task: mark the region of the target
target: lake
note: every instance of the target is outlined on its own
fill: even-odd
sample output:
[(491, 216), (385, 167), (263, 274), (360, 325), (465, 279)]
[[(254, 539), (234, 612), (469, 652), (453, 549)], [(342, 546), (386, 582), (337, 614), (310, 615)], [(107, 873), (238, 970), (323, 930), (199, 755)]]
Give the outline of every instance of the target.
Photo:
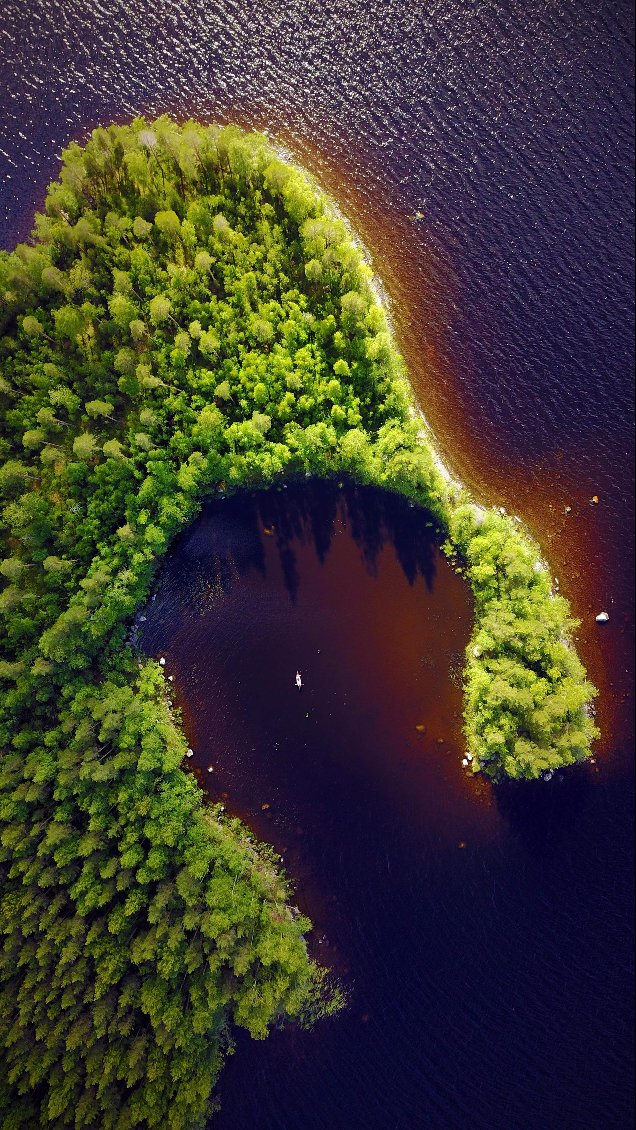
[[(485, 501), (505, 506), (528, 522), (582, 623), (577, 644), (600, 694), (597, 764), (546, 787), (497, 792), (462, 772), (456, 658), (468, 630), (469, 602), (461, 584), (418, 527), (375, 516), (385, 540), (374, 577), (365, 564), (365, 540), (338, 509), (324, 566), (312, 534), (287, 530), (283, 558), (253, 502), (229, 503), (222, 534), (213, 509), (178, 545), (184, 594), (192, 590), (200, 563), (181, 556), (190, 538), (199, 539), (201, 560), (231, 558), (234, 572), (216, 579), (217, 605), (197, 598), (187, 633), (221, 648), (209, 670), (174, 669), (204, 774), (280, 851), (317, 924), (317, 945), (352, 986), (350, 1010), (309, 1033), (276, 1033), (264, 1045), (242, 1040), (222, 1079), (219, 1127), (243, 1130), (525, 1128), (623, 1128), (632, 1122), (633, 628), (633, 16), (631, 4), (567, 0), (478, 4), (471, 0), (354, 0), (311, 5), (302, 0), (107, 1), (99, 4), (7, 0), (0, 26), (0, 245), (9, 247), (27, 234), (64, 145), (108, 121), (164, 112), (265, 128), (319, 177), (361, 233), (383, 285), (417, 396), (452, 470)], [(216, 701), (223, 748), (203, 749), (207, 701)], [(229, 660), (235, 650), (246, 669), (247, 699), (232, 698), (242, 673)], [(251, 601), (269, 632), (263, 635), (239, 610)], [(425, 732), (413, 729), (435, 699), (441, 712)], [(289, 514), (305, 530), (307, 503), (297, 497)], [(170, 593), (170, 562), (153, 603), (160, 606)], [(276, 737), (266, 728), (272, 703), (280, 722)], [(609, 610), (610, 624), (598, 629), (593, 615)], [(299, 665), (306, 683), (299, 695), (292, 680)], [(331, 691), (339, 725), (327, 726)]]

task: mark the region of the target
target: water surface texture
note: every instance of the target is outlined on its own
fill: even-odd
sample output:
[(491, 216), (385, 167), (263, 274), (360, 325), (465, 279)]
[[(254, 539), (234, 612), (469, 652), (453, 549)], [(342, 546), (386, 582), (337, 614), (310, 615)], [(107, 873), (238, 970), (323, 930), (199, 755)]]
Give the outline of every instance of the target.
[(329, 1130), (407, 1128), (532, 1130), (627, 1126), (629, 1110), (629, 963), (627, 836), (629, 801), (613, 781), (600, 783), (592, 768), (558, 775), (551, 783), (494, 789), (462, 770), (460, 665), (472, 622), (469, 591), (439, 552), (428, 515), (376, 490), (311, 484), (208, 504), (168, 557), (140, 625), (145, 653), (164, 658), (194, 753), (190, 763), (213, 799), (242, 816), (261, 838), (273, 844), (295, 882), (295, 900), (314, 919), (313, 952), (341, 975), (349, 998), (347, 1011), (311, 1032), (276, 1032), (264, 1045), (243, 1038), (221, 1081), (220, 1130)]
[[(288, 0), (166, 0), (161, 5), (145, 0), (7, 0), (0, 23), (0, 245), (25, 237), (65, 144), (99, 124), (163, 112), (264, 128), (317, 175), (361, 232), (387, 291), (397, 334), (419, 401), (453, 470), (486, 501), (507, 506), (530, 524), (582, 623), (577, 644), (598, 687), (602, 731), (596, 765), (562, 787), (493, 796), (464, 782), (454, 749), (448, 794), (434, 786), (435, 806), (427, 803), (425, 780), (374, 808), (366, 790), (390, 790), (384, 764), (357, 762), (338, 786), (344, 796), (355, 787), (375, 818), (367, 825), (349, 824), (369, 857), (368, 871), (321, 831), (307, 837), (301, 858), (287, 835), (289, 869), (311, 885), (315, 920), (336, 939), (366, 1004), (315, 1033), (242, 1047), (224, 1075), (222, 1125), (230, 1130), (388, 1128), (623, 1128), (632, 1113), (631, 1046), (627, 1020), (632, 991), (630, 891), (633, 776), (633, 63), (633, 7), (624, 0), (430, 0)], [(255, 818), (263, 835), (281, 819), (259, 808), (282, 783), (273, 758), (256, 764), (252, 723), (233, 714), (230, 730), (264, 792)], [(357, 700), (362, 734), (384, 725), (379, 702)], [(324, 571), (303, 556), (298, 602)], [(360, 916), (343, 923), (330, 899), (342, 906), (359, 890)], [(387, 665), (373, 675), (373, 686), (401, 696)], [(439, 636), (460, 632), (461, 615), (452, 603)], [(386, 851), (394, 878), (375, 899), (375, 875), (389, 875)], [(284, 606), (282, 590), (271, 605), (271, 632)], [(301, 738), (301, 719), (289, 714), (290, 736)], [(610, 624), (598, 629), (593, 615), (608, 609)], [(442, 584), (440, 567), (432, 584), (435, 608)]]

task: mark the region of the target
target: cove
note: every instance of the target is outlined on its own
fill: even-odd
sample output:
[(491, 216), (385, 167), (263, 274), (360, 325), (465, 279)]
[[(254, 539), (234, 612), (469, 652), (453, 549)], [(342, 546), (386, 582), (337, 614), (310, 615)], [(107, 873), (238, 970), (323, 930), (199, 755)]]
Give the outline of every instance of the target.
[[(462, 772), (460, 671), (472, 621), (469, 587), (456, 575), (438, 548), (439, 536), (431, 516), (389, 493), (332, 481), (315, 481), (277, 490), (240, 494), (229, 500), (208, 502), (194, 525), (178, 539), (161, 572), (154, 599), (146, 606), (141, 642), (146, 654), (165, 658), (194, 755), (190, 764), (210, 795), (246, 820), (259, 836), (275, 844), (293, 873), (307, 860), (307, 840), (339, 842), (346, 828), (361, 849), (378, 824), (395, 822), (414, 831), (433, 822), (443, 837), (450, 779), (468, 796), (475, 790)], [(333, 894), (326, 858), (314, 884)], [(296, 669), (302, 673), (303, 689), (295, 687)]]
[[(140, 625), (140, 642), (147, 655), (163, 658), (195, 757), (188, 762), (213, 801), (221, 801), (281, 855), (294, 888), (293, 900), (315, 923), (308, 941), (314, 955), (339, 974), (348, 999), (347, 1009), (308, 1032), (291, 1027), (257, 1043), (240, 1034), (220, 1083), (221, 1108), (210, 1125), (221, 1130), (422, 1127), (545, 1130), (567, 1103), (566, 1125), (599, 1126), (626, 1085), (601, 1034), (610, 1021), (622, 1030), (628, 1009), (617, 964), (598, 960), (606, 941), (607, 849), (590, 851), (591, 842), (613, 843), (608, 831), (624, 801), (616, 790), (589, 792), (585, 767), (543, 782), (496, 788), (462, 770), (461, 695), (457, 673), (473, 619), (469, 589), (438, 550), (436, 531), (427, 513), (374, 489), (314, 481), (210, 502), (168, 553)], [(293, 684), (296, 668), (303, 674), (302, 692)], [(615, 954), (626, 951), (617, 933)]]

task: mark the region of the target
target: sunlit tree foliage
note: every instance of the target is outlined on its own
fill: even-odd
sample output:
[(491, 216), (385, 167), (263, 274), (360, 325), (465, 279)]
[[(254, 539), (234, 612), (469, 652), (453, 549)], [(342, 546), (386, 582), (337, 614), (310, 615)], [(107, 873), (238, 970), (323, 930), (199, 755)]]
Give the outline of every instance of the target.
[(476, 600), (475, 630), (468, 653), (466, 725), (473, 766), (493, 776), (531, 777), (585, 757), (595, 730), (587, 709), (592, 692), (567, 638), (572, 628), (566, 603), (551, 595), (548, 573), (536, 565), (537, 551), (507, 518), (478, 514), (467, 499), (444, 481), (414, 415), (403, 367), (370, 284), (370, 272), (341, 220), (307, 177), (278, 158), (263, 136), (163, 119), (95, 130), (87, 146), (70, 145), (29, 244), (0, 255), (1, 382), (0, 493), (2, 532), (0, 612), (0, 863), (3, 870), (0, 1032), (4, 1053), (0, 1100), (6, 1130), (38, 1126), (187, 1128), (202, 1125), (234, 1024), (261, 1038), (279, 1020), (320, 1014), (338, 1001), (307, 954), (303, 936), (310, 924), (290, 909), (288, 889), (269, 850), (253, 843), (244, 827), (204, 804), (198, 787), (184, 770), (185, 742), (170, 710), (162, 670), (138, 657), (128, 643), (131, 617), (148, 592), (156, 562), (208, 493), (272, 484), (289, 475), (343, 474), (396, 491), (433, 511), (463, 563)]

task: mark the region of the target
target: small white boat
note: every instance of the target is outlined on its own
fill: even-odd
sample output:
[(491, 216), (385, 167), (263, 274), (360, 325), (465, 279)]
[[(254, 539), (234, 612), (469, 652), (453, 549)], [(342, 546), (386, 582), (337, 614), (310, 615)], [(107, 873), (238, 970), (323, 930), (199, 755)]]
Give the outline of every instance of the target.
[(299, 671), (296, 672), (295, 680), (296, 686), (300, 689), (302, 686), (302, 680), (301, 675)]

